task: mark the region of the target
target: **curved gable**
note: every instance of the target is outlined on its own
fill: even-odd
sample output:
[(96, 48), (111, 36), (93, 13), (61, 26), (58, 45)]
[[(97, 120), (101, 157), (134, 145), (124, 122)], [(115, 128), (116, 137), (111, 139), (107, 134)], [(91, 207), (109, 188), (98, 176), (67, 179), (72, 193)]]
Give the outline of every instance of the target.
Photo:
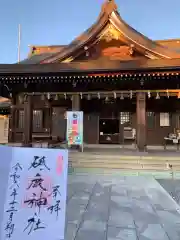
[(147, 58), (154, 59), (165, 59), (180, 58), (180, 53), (172, 50), (174, 49), (169, 49), (158, 43), (149, 39), (131, 27), (125, 22), (123, 20), (120, 16), (117, 10), (117, 6), (113, 0), (111, 1), (107, 1), (102, 5), (102, 9), (100, 14), (96, 22), (90, 28), (61, 50), (57, 52), (52, 54), (40, 62), (41, 63), (70, 62), (77, 58), (82, 54), (86, 52), (94, 46), (98, 44), (107, 28), (110, 26), (114, 29), (114, 33), (116, 30), (116, 35), (118, 35), (118, 40), (121, 45), (117, 47), (124, 46), (133, 47), (134, 51), (143, 56)]

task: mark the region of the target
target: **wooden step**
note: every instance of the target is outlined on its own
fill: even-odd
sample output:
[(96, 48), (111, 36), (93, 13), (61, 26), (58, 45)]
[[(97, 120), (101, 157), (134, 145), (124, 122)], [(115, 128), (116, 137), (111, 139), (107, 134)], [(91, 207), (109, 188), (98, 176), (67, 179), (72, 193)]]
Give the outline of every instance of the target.
[(79, 153), (70, 153), (69, 156), (70, 160), (72, 158), (79, 158), (83, 159), (87, 158), (96, 159), (101, 159), (108, 160), (110, 158), (117, 159), (121, 161), (122, 160), (127, 160), (131, 161), (136, 160), (136, 161), (138, 160), (144, 162), (157, 162), (155, 161), (161, 162), (159, 161), (165, 162), (169, 162), (180, 163), (180, 156), (178, 157), (168, 156), (133, 156), (110, 154), (101, 154), (85, 153), (81, 153), (77, 152)]
[(141, 166), (137, 164), (129, 165), (131, 164), (120, 164), (112, 163), (110, 164), (106, 163), (102, 165), (102, 163), (93, 163), (93, 164), (89, 162), (90, 163), (79, 163), (75, 162), (77, 163), (72, 163), (73, 168), (74, 167), (78, 167), (91, 168), (89, 167), (96, 168), (118, 168), (133, 169), (137, 169), (141, 168)]
[[(114, 168), (112, 167), (116, 166), (116, 168), (120, 168), (135, 169), (149, 169), (166, 170), (170, 170), (167, 166), (166, 164), (147, 164), (129, 163), (121, 163), (112, 161), (110, 162), (103, 162), (103, 163), (98, 161), (94, 162), (88, 161), (74, 161), (70, 163), (72, 164), (71, 165), (75, 167), (87, 167), (87, 168), (92, 166), (93, 167), (99, 167), (104, 168), (108, 167), (109, 168)], [(172, 169), (180, 169), (179, 166), (176, 166)]]
[[(74, 162), (78, 162), (85, 163), (89, 162), (94, 163), (100, 163), (105, 164), (103, 163), (108, 163), (112, 164), (110, 163), (125, 164), (132, 164), (149, 165), (156, 165), (167, 166), (168, 163), (165, 161), (166, 162), (158, 161), (145, 161), (131, 160), (127, 160), (121, 159), (123, 160), (111, 159), (94, 159), (88, 158), (84, 159), (78, 158), (73, 158), (71, 159), (70, 157), (69, 161)], [(179, 163), (176, 163), (176, 165), (180, 165), (180, 161)], [(173, 165), (173, 163), (170, 163), (171, 164)]]
[(147, 170), (145, 169), (158, 170), (166, 171), (170, 170), (170, 169), (163, 165), (164, 166), (158, 165), (142, 165), (142, 169), (143, 169)]
[(106, 166), (103, 168), (102, 168), (99, 166), (94, 166), (90, 165), (92, 166), (88, 165), (90, 166), (77, 166), (73, 168), (82, 169), (101, 169), (99, 170), (105, 171), (110, 170), (108, 171), (115, 170), (124, 171), (139, 172), (148, 172), (146, 171), (151, 172), (167, 172), (171, 173), (167, 170), (161, 169), (152, 169), (154, 168), (150, 169), (152, 168), (148, 169), (134, 168), (133, 169), (129, 168), (125, 168), (121, 167), (114, 165), (116, 166), (106, 167)]
[[(108, 159), (102, 159), (86, 158), (70, 158), (69, 161), (76, 162), (82, 162), (86, 163), (87, 162), (96, 163), (96, 162), (104, 164), (102, 163), (114, 163), (121, 164), (125, 163), (129, 164), (133, 164), (150, 165), (166, 165), (169, 163), (165, 161), (148, 161), (130, 160), (122, 159), (122, 160), (110, 158)], [(180, 165), (180, 161), (179, 163), (176, 163), (176, 165)], [(172, 162), (171, 164), (173, 164)]]
[(74, 159), (69, 159), (69, 161), (74, 162), (80, 162), (85, 163), (89, 162), (91, 163), (95, 163), (97, 162), (102, 164), (107, 163), (111, 163), (124, 164), (122, 163), (127, 164), (139, 164), (139, 162), (134, 160), (133, 161), (123, 160), (119, 161), (121, 160), (111, 159), (105, 159), (107, 160), (101, 159), (88, 159), (90, 158), (85, 159), (73, 158)]
[(155, 160), (140, 160), (138, 161), (142, 164), (150, 164), (148, 163), (152, 164), (150, 163), (155, 164), (173, 164), (180, 165), (180, 160), (168, 160), (170, 161), (164, 160), (165, 161), (161, 160), (159, 162), (159, 159)]
[(148, 170), (146, 169), (152, 170), (156, 170), (169, 171), (169, 169), (164, 166), (154, 165), (143, 166), (138, 164), (117, 164), (113, 163), (109, 164), (106, 163), (102, 165), (101, 163), (72, 163), (72, 167), (83, 168), (101, 168), (106, 169), (104, 168), (115, 169), (130, 169), (137, 170), (141, 169)]
[(106, 154), (101, 155), (85, 154), (69, 154), (69, 158), (79, 158), (83, 159), (87, 158), (96, 159), (108, 159), (112, 158), (120, 160), (124, 159), (124, 160), (128, 159), (126, 160), (136, 160), (140, 159), (139, 157), (135, 156), (128, 156), (112, 155), (114, 154), (108, 155), (104, 155)]
[(180, 161), (180, 153), (179, 156), (170, 156), (172, 155), (168, 156), (142, 156), (140, 157), (142, 161), (146, 160), (151, 161), (151, 160), (166, 161)]
[[(155, 158), (155, 156), (151, 157), (152, 156), (131, 156), (110, 154), (88, 153), (71, 152), (69, 155), (69, 167), (77, 168), (90, 169), (94, 169), (111, 170), (115, 169), (119, 170), (123, 170), (126, 169), (132, 171), (151, 171), (170, 172), (174, 171), (176, 172), (180, 171), (180, 157), (159, 157)], [(168, 167), (170, 163), (172, 165), (172, 169)]]

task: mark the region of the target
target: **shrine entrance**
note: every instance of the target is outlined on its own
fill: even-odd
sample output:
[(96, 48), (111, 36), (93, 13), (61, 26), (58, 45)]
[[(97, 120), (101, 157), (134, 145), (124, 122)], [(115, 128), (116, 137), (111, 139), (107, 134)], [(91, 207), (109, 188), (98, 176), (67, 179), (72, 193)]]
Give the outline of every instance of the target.
[(100, 118), (99, 121), (99, 144), (119, 144), (119, 135), (120, 131), (119, 124), (119, 119), (117, 118)]

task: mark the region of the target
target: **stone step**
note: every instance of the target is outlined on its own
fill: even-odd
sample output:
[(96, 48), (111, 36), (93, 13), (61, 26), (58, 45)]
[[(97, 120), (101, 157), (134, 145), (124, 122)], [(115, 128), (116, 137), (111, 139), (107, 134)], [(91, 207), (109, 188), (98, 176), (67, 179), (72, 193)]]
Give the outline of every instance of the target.
[[(111, 175), (130, 176), (152, 176), (157, 179), (172, 179), (173, 177), (171, 172), (167, 171), (163, 171), (147, 170), (138, 170), (120, 169), (106, 169), (98, 168), (100, 169), (86, 168), (75, 168), (72, 174), (85, 175), (88, 173), (93, 172), (93, 174), (103, 175)], [(180, 172), (178, 172), (173, 174), (174, 176), (174, 178), (180, 178)]]
[(156, 160), (165, 162), (166, 161), (180, 162), (180, 155), (178, 156), (171, 156), (173, 155), (167, 156), (168, 155), (162, 156), (163, 155), (158, 156), (158, 155), (153, 156), (149, 156), (131, 155), (115, 154), (109, 153), (111, 154), (105, 153), (106, 154), (94, 153), (90, 153), (70, 152), (69, 154), (69, 158), (74, 158), (76, 157), (84, 159), (84, 158), (103, 159), (101, 158), (106, 159), (112, 158), (121, 160), (122, 159), (134, 160), (149, 161), (156, 161)]
[[(113, 157), (111, 158), (105, 158), (107, 159), (101, 158), (103, 159), (99, 158), (97, 159), (89, 157), (87, 158), (70, 157), (69, 160), (73, 162), (89, 162), (96, 163), (94, 162), (105, 163), (110, 162), (110, 163), (114, 162), (119, 163), (132, 163), (132, 164), (134, 163), (147, 165), (151, 164), (160, 165), (167, 165), (167, 163), (170, 163), (166, 161), (159, 161), (157, 160), (145, 161), (138, 160), (134, 159), (136, 160), (129, 159), (131, 160), (125, 159), (114, 159)], [(169, 162), (172, 163), (170, 164), (180, 165), (180, 161), (174, 162), (174, 161)]]
[[(120, 166), (125, 166), (132, 168), (136, 168), (134, 167), (138, 166), (138, 168), (144, 168), (149, 169), (147, 168), (160, 169), (169, 169), (168, 165), (166, 164), (142, 164), (138, 163), (123, 162), (111, 161), (107, 162), (95, 161), (94, 162), (86, 160), (87, 161), (77, 161), (79, 160), (70, 162), (71, 164), (75, 166), (77, 163), (79, 166), (90, 165), (96, 166), (97, 164), (100, 165), (102, 166), (100, 167), (104, 167), (106, 165), (110, 166), (115, 165), (122, 167)], [(180, 166), (176, 166), (176, 168), (180, 167)]]
[[(150, 174), (157, 174), (162, 175), (166, 174), (170, 176), (172, 176), (172, 172), (167, 170), (168, 171), (161, 171), (149, 169), (143, 170), (145, 169), (110, 169), (94, 168), (87, 168), (84, 167), (80, 168), (75, 168), (75, 172), (81, 171), (85, 173), (89, 171), (98, 172), (104, 172), (111, 173), (111, 172), (115, 173), (119, 174), (118, 173), (122, 174), (123, 172), (126, 173), (135, 173), (144, 175), (145, 174), (149, 175)], [(174, 174), (180, 175), (180, 172), (178, 172)]]
[[(141, 171), (160, 171), (164, 172), (168, 171), (172, 171), (176, 172), (180, 170), (180, 158), (169, 157), (165, 159), (161, 157), (159, 161), (159, 157), (155, 159), (153, 156), (153, 158), (148, 156), (129, 156), (123, 155), (105, 154), (89, 153), (71, 152), (69, 155), (69, 167), (78, 168), (88, 168), (86, 169), (94, 168), (92, 169), (100, 168), (105, 170), (106, 169), (123, 169), (121, 170), (127, 169)], [(170, 163), (172, 166), (172, 170), (169, 166)]]
[(69, 154), (69, 158), (78, 158), (83, 159), (87, 158), (96, 159), (107, 159), (112, 158), (120, 160), (122, 159), (133, 160), (131, 161), (136, 160), (140, 159), (140, 157), (134, 156), (128, 156), (114, 155), (110, 154), (112, 155), (107, 155), (101, 154), (103, 155), (89, 154)]
[(91, 162), (86, 163), (82, 163), (74, 162), (73, 164), (72, 162), (72, 167), (85, 168), (104, 168), (102, 169), (109, 168), (116, 168), (131, 169), (141, 169), (142, 167), (140, 165), (136, 164), (125, 164), (109, 163), (111, 164), (105, 163), (102, 165), (102, 163), (89, 163)]
[(180, 165), (180, 160), (175, 160), (177, 161), (173, 160), (163, 160), (165, 161), (157, 159), (155, 160), (139, 160), (139, 163), (144, 164), (170, 164), (175, 165), (173, 164), (177, 165)]
[(105, 162), (102, 166), (102, 163), (79, 163), (75, 162), (77, 163), (72, 163), (72, 165), (71, 166), (75, 168), (94, 168), (111, 169), (123, 169), (140, 170), (154, 170), (169, 171), (169, 169), (165, 167), (167, 166), (155, 165), (149, 165), (131, 164), (125, 164), (109, 163), (110, 164), (106, 163)]
[(126, 164), (132, 164), (149, 165), (159, 165), (168, 167), (169, 163), (170, 164), (173, 166), (180, 166), (180, 161), (163, 161), (153, 160), (149, 161), (135, 160), (129, 159), (131, 160), (126, 159), (122, 159), (106, 158), (107, 159), (101, 158), (103, 159), (97, 158), (99, 159), (91, 158), (84, 158), (73, 157), (69, 158), (70, 163), (71, 162), (86, 163), (102, 163), (102, 164), (106, 163), (110, 164), (108, 163)]
[(94, 163), (98, 162), (103, 164), (104, 163), (123, 163), (134, 164), (138, 164), (140, 163), (136, 160), (126, 160), (122, 159), (122, 160), (110, 158), (111, 159), (101, 159), (87, 158), (83, 159), (85, 158), (81, 159), (83, 158), (69, 158), (69, 161), (74, 162), (89, 163), (87, 162), (92, 163)]

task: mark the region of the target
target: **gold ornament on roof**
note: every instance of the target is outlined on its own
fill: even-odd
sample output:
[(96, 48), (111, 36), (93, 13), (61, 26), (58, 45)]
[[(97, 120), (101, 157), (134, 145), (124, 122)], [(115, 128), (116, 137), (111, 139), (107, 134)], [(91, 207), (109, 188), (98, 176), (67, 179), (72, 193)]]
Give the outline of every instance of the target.
[(74, 59), (72, 56), (62, 61), (62, 63), (68, 63), (73, 61)]
[(120, 38), (120, 32), (114, 28), (110, 23), (109, 25), (102, 33), (100, 37), (100, 39), (105, 40), (107, 42), (109, 42), (113, 40), (119, 40)]

